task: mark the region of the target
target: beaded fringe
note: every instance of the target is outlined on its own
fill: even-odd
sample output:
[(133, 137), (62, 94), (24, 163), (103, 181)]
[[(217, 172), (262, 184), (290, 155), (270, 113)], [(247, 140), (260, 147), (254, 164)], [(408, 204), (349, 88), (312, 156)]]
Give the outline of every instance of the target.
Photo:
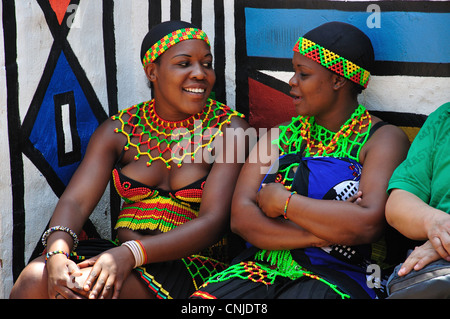
[(169, 198), (159, 197), (147, 200), (135, 203), (124, 203), (116, 225), (115, 229), (122, 228), (127, 228), (133, 230), (153, 230), (157, 229), (163, 232), (167, 232), (198, 216), (198, 212), (195, 210), (176, 202)]
[[(261, 283), (265, 285), (273, 285), (277, 277), (284, 277), (293, 280), (303, 277), (308, 277), (319, 281), (327, 285), (343, 299), (350, 298), (348, 294), (343, 293), (337, 286), (316, 275), (300, 266), (293, 258), (289, 250), (271, 251), (261, 250), (256, 253), (255, 258), (256, 262), (252, 261), (242, 262), (231, 266), (224, 271), (210, 278), (202, 287), (206, 287), (210, 283), (224, 282), (233, 278), (238, 278), (244, 280), (250, 280), (257, 283)], [(270, 265), (266, 265), (256, 261), (266, 262)]]

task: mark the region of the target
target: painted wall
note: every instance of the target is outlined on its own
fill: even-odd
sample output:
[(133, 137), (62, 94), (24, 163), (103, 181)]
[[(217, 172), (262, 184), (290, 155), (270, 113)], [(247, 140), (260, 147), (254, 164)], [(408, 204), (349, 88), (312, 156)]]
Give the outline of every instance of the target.
[[(105, 119), (119, 110), (151, 98), (139, 59), (141, 40), (150, 27), (162, 21), (177, 19), (191, 21), (206, 31), (212, 43), (217, 79), (215, 90), (217, 99), (246, 114), (249, 121), (255, 127), (270, 127), (294, 116), (289, 96), (288, 81), (291, 75), (292, 47), (299, 35), (326, 21), (338, 20), (355, 24), (370, 37), (374, 44), (377, 66), (368, 89), (360, 96), (361, 102), (384, 119), (402, 127), (414, 137), (428, 114), (445, 102), (450, 101), (450, 15), (448, 2), (367, 1), (195, 0), (15, 0), (2, 0), (0, 27), (0, 166), (0, 298), (7, 298), (13, 282), (23, 268), (42, 248), (39, 239), (46, 229), (55, 204), (82, 158), (91, 133)], [(116, 195), (108, 188), (85, 229), (86, 235), (113, 236), (111, 229), (120, 204)]]

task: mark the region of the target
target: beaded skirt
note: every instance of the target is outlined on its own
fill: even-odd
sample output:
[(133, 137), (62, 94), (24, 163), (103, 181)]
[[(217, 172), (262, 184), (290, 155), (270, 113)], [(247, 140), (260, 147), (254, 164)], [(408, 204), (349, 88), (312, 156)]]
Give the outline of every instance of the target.
[(223, 272), (211, 277), (199, 289), (191, 295), (190, 299), (345, 299), (349, 298), (366, 299), (371, 298), (364, 289), (350, 277), (343, 273), (324, 266), (311, 265), (307, 257), (302, 249), (290, 251), (291, 257), (287, 263), (289, 270), (281, 268), (262, 258), (254, 258), (262, 252), (255, 247), (251, 247), (245, 251)]

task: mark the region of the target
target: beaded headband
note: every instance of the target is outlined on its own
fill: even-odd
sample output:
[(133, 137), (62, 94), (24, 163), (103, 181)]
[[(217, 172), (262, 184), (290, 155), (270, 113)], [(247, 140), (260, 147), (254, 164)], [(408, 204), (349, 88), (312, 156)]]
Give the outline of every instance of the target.
[(160, 40), (153, 45), (146, 53), (144, 57), (142, 62), (144, 67), (156, 60), (159, 56), (172, 46), (184, 40), (194, 39), (198, 39), (203, 40), (210, 46), (210, 42), (205, 32), (199, 29), (195, 28), (184, 28), (172, 32), (165, 36)]
[(311, 59), (332, 71), (366, 88), (368, 84), (370, 76), (370, 72), (348, 60), (333, 52), (314, 42), (303, 37), (300, 37), (292, 50), (297, 52)]

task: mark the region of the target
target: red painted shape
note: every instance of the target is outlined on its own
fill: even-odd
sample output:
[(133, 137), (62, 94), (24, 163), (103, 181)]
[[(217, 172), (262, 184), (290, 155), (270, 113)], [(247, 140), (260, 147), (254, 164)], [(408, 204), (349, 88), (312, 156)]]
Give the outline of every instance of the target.
[(49, 0), (49, 2), (51, 6), (57, 17), (59, 24), (61, 24), (64, 18), (66, 12), (71, 0)]
[(257, 129), (262, 128), (270, 128), (277, 125), (291, 120), (291, 118), (297, 116), (291, 97), (277, 90), (259, 82), (251, 78), (248, 79), (249, 87), (249, 124)]

